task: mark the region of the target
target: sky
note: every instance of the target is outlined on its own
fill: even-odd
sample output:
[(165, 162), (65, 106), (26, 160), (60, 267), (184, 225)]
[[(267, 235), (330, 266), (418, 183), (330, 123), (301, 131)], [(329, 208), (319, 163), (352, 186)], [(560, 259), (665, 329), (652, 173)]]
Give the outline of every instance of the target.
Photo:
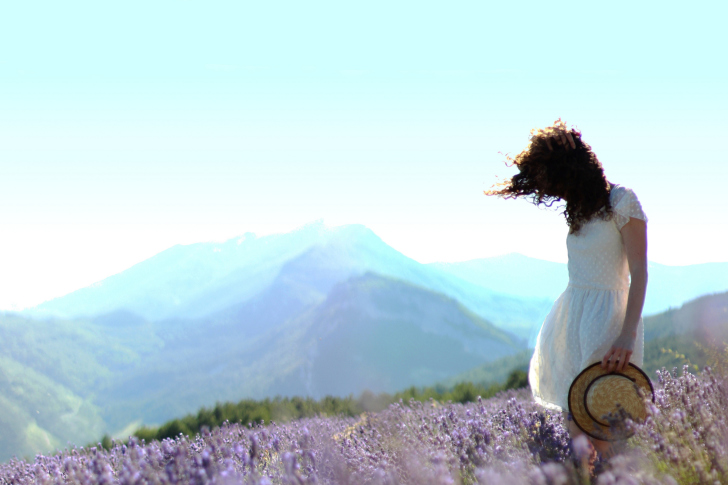
[(331, 226), (355, 223), (369, 227), (392, 247), (421, 262), (460, 261), (516, 252), (551, 261), (566, 261), (566, 225), (559, 211), (538, 209), (527, 202), (484, 197), (483, 190), (514, 172), (502, 163), (527, 145), (530, 128), (547, 126), (559, 117), (580, 129), (604, 166), (608, 179), (634, 189), (648, 215), (649, 260), (672, 265), (728, 261), (725, 187), (728, 176), (728, 93), (728, 68), (724, 62), (726, 2), (590, 2), (386, 1), (348, 2), (133, 0), (124, 2), (30, 1), (4, 4), (0, 16), (0, 309), (21, 309), (99, 281), (176, 244), (229, 239), (250, 231), (260, 235), (289, 231), (318, 219)]

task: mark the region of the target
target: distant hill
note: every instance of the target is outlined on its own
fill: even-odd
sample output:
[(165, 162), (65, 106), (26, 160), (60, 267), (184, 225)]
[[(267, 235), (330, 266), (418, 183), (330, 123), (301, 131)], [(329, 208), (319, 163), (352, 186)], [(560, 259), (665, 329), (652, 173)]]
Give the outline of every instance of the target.
[(306, 336), (313, 344), (306, 362), (304, 381), (308, 387), (306, 394), (315, 396), (356, 394), (364, 389), (392, 392), (410, 385), (422, 385), (434, 383), (481, 362), (488, 361), (517, 352), (525, 347), (525, 342), (483, 320), (453, 299), (406, 283), (371, 274), (367, 274), (339, 285), (330, 293), (326, 301), (296, 325), (307, 329)]
[(36, 453), (51, 452), (66, 445), (68, 441), (82, 443), (106, 429), (97, 407), (90, 402), (56, 381), (28, 366), (4, 355), (0, 355), (0, 427), (0, 460), (7, 460), (13, 456), (24, 457), (33, 457)]
[(503, 384), (513, 370), (520, 370), (527, 371), (529, 366), (533, 350), (529, 348), (521, 351), (515, 354), (504, 357), (477, 366), (466, 371), (452, 376), (441, 382), (445, 386), (453, 386), (462, 382), (469, 382), (487, 386), (495, 384)]
[[(66, 318), (90, 317), (120, 311), (130, 312), (152, 321), (202, 318), (227, 312), (260, 299), (275, 283), (280, 291), (294, 291), (300, 296), (306, 293), (308, 302), (320, 301), (335, 283), (370, 271), (407, 281), (454, 298), (483, 318), (524, 338), (528, 337), (535, 323), (542, 319), (552, 302), (547, 299), (505, 295), (427, 265), (420, 264), (390, 247), (370, 230), (360, 224), (329, 228), (320, 224), (311, 224), (291, 233), (257, 238), (251, 235), (221, 243), (200, 243), (187, 246), (176, 246), (94, 285), (44, 303), (22, 313), (34, 317), (51, 316)], [(286, 275), (295, 275), (296, 288), (286, 283)]]
[[(404, 280), (454, 298), (483, 318), (533, 343), (536, 332), (553, 302), (568, 284), (566, 264), (539, 260), (516, 254), (458, 263), (420, 264), (387, 245), (372, 231), (359, 224), (329, 228), (320, 223), (313, 223), (293, 232), (257, 238), (251, 234), (221, 243), (201, 243), (171, 248), (118, 274), (92, 285), (25, 311), (25, 315), (70, 318), (89, 317), (120, 311), (130, 312), (151, 321), (204, 318), (252, 302), (267, 290), (285, 272), (308, 272), (308, 280), (299, 280), (298, 292), (308, 292), (309, 297), (320, 300), (333, 284), (369, 271)], [(713, 263), (689, 266), (668, 266), (650, 263), (650, 278), (644, 312), (648, 315), (661, 312), (704, 294), (728, 290), (728, 263)]]
[(568, 282), (568, 273), (566, 264), (536, 259), (516, 253), (488, 258), (452, 263), (431, 263), (427, 265), (458, 277), (466, 281), (491, 290), (510, 295), (520, 295), (527, 298), (546, 299), (553, 302), (564, 290)]
[(39, 321), (8, 313), (0, 313), (0, 459), (5, 460), (14, 455), (31, 457), (40, 452), (49, 452), (70, 442), (80, 444), (85, 443), (107, 429), (102, 410), (96, 404), (97, 393), (112, 382), (115, 377), (138, 365), (159, 347), (161, 340), (156, 338), (145, 322), (126, 320), (127, 327), (108, 327), (102, 319), (96, 322), (88, 320), (71, 321), (58, 319)]
[(728, 291), (728, 263), (709, 263), (685, 266), (668, 266), (650, 262), (649, 269), (649, 280), (644, 314), (649, 315), (659, 313), (671, 308), (677, 308), (689, 301), (710, 294), (719, 293)]
[[(516, 295), (526, 298), (555, 300), (568, 285), (568, 272), (566, 264), (540, 260), (513, 253), (504, 256), (453, 263), (432, 263), (428, 265), (451, 274), (463, 280), (503, 294)], [(728, 263), (709, 263), (685, 266), (670, 266), (649, 262), (649, 280), (644, 311), (644, 315), (651, 315), (679, 306), (688, 301), (706, 294), (728, 291)]]
[[(135, 371), (127, 373), (98, 398), (99, 405), (108, 411), (114, 428), (119, 428), (138, 418), (147, 423), (159, 423), (213, 402), (237, 400), (242, 396), (256, 398), (275, 395), (315, 397), (356, 394), (366, 390), (391, 392), (413, 385), (430, 385), (485, 361), (516, 353), (525, 348), (525, 342), (482, 319), (451, 298), (411, 284), (372, 273), (368, 273), (335, 285), (321, 303), (306, 307), (285, 321), (252, 338), (247, 337), (245, 319), (240, 312), (240, 325), (203, 320), (188, 326), (189, 331), (173, 334), (159, 331), (167, 340), (163, 349)], [(281, 307), (297, 304), (282, 300)]]
[[(643, 368), (651, 378), (656, 379), (655, 371), (664, 367), (671, 371), (676, 366), (681, 373), (683, 365), (689, 363), (702, 369), (707, 363), (709, 357), (702, 348), (714, 348), (723, 349), (728, 343), (728, 292), (703, 296), (692, 300), (677, 308), (644, 318), (645, 338), (645, 355)], [(527, 370), (533, 350), (530, 349), (480, 365), (444, 380), (443, 384), (451, 386), (459, 382), (470, 382), (482, 384), (503, 383), (511, 369)]]
[(664, 366), (669, 370), (676, 366), (680, 371), (685, 363), (702, 368), (708, 363), (710, 356), (705, 349), (716, 349), (723, 352), (728, 342), (728, 292), (707, 295), (689, 302), (680, 307), (660, 314), (645, 318), (645, 370), (651, 373)]
[(679, 307), (666, 312), (644, 318), (645, 338), (650, 340), (673, 335), (684, 335), (705, 345), (713, 343), (728, 342), (728, 292), (706, 295), (686, 303)]
[(321, 224), (311, 224), (291, 233), (274, 235), (258, 238), (250, 234), (221, 243), (202, 243), (174, 246), (118, 274), (109, 277), (93, 285), (43, 303), (22, 313), (36, 316), (51, 316), (70, 318), (99, 315), (124, 310), (150, 320), (178, 317), (193, 318), (214, 312), (251, 298), (271, 283), (285, 263), (329, 235)]

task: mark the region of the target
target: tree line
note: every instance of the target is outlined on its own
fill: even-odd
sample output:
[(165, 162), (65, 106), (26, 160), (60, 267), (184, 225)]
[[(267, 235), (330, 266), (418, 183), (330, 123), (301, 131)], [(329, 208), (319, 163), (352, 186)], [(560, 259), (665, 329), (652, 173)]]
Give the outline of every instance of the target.
[[(465, 382), (449, 387), (438, 385), (427, 387), (411, 387), (394, 394), (383, 393), (377, 394), (367, 391), (358, 396), (339, 397), (327, 396), (318, 400), (308, 397), (278, 397), (259, 400), (246, 399), (236, 403), (219, 403), (211, 408), (202, 408), (196, 413), (169, 421), (158, 427), (142, 427), (133, 434), (138, 438), (148, 441), (175, 437), (181, 434), (194, 436), (206, 427), (210, 429), (221, 426), (224, 422), (235, 423), (251, 426), (276, 422), (281, 423), (306, 417), (343, 415), (348, 416), (357, 416), (364, 412), (376, 412), (401, 399), (405, 405), (411, 400), (425, 402), (431, 399), (441, 402), (465, 403), (475, 401), (479, 397), (486, 399), (506, 390), (522, 388), (528, 386), (527, 372), (518, 369), (511, 372), (504, 384), (480, 384)], [(103, 447), (110, 448), (113, 442), (107, 434), (100, 443)]]

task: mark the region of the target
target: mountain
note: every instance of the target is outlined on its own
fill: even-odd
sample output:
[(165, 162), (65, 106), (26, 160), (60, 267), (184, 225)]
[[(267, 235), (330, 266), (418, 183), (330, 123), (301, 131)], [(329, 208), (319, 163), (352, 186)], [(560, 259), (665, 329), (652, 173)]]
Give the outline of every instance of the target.
[(411, 385), (429, 385), (481, 363), (525, 349), (525, 342), (482, 319), (453, 299), (407, 282), (372, 273), (364, 273), (334, 285), (321, 302), (306, 306), (305, 300), (285, 300), (280, 308), (300, 307), (262, 332), (249, 333), (250, 315), (260, 314), (262, 308), (277, 300), (262, 295), (260, 303), (237, 309), (237, 320), (203, 319), (174, 334), (163, 331), (172, 321), (158, 323), (158, 333), (165, 341), (163, 348), (134, 371), (126, 373), (99, 395), (97, 402), (107, 415), (112, 429), (122, 429), (131, 422), (159, 423), (217, 401), (238, 400), (242, 397), (261, 398), (274, 395), (298, 395), (313, 396), (357, 394), (365, 389), (392, 392)]
[(651, 340), (671, 336), (685, 336), (704, 345), (719, 345), (723, 342), (728, 343), (728, 292), (706, 295), (686, 303), (680, 307), (644, 319), (645, 340)]
[[(454, 298), (483, 318), (524, 338), (528, 338), (534, 326), (541, 321), (551, 304), (549, 299), (505, 295), (411, 259), (390, 247), (370, 230), (360, 225), (327, 228), (320, 224), (312, 224), (292, 233), (255, 238), (251, 235), (221, 243), (200, 243), (187, 246), (176, 246), (94, 285), (44, 303), (23, 313), (27, 315), (75, 318), (119, 311), (131, 312), (151, 321), (201, 318), (227, 311), (234, 307), (254, 302), (274, 283), (285, 286), (285, 291), (307, 293), (310, 303), (321, 299), (335, 283), (369, 271), (404, 280)], [(285, 277), (295, 273), (296, 288), (286, 286)]]
[[(509, 295), (517, 295), (524, 298), (555, 300), (568, 285), (568, 270), (566, 264), (540, 260), (513, 253), (504, 256), (453, 263), (432, 263), (427, 265), (497, 293)], [(659, 313), (706, 294), (719, 292), (728, 290), (728, 263), (709, 263), (685, 266), (671, 266), (650, 262), (648, 267), (649, 277), (645, 304), (643, 314), (648, 315)]]
[[(710, 356), (703, 350), (712, 348), (724, 352), (728, 341), (728, 292), (703, 296), (692, 300), (677, 308), (644, 318), (645, 340), (645, 355), (643, 368), (652, 379), (656, 379), (655, 371), (665, 366), (669, 371), (676, 367), (681, 370), (683, 365), (688, 362), (701, 368), (707, 364)], [(511, 370), (516, 369), (527, 370), (533, 350), (529, 349), (518, 353), (486, 363), (446, 379), (443, 384), (451, 386), (459, 382), (469, 382), (489, 384), (504, 382)]]
[(685, 266), (668, 266), (650, 262), (649, 269), (649, 279), (644, 314), (649, 315), (665, 311), (670, 308), (676, 308), (691, 300), (710, 294), (728, 291), (728, 263), (709, 263)]
[(533, 354), (533, 349), (529, 348), (520, 352), (485, 363), (472, 368), (466, 371), (452, 376), (441, 382), (446, 386), (453, 386), (462, 382), (470, 382), (487, 386), (505, 383), (512, 370), (520, 370), (527, 371)]
[(345, 395), (365, 390), (393, 392), (408, 385), (421, 385), (436, 382), (480, 363), (515, 353), (525, 347), (525, 342), (483, 320), (453, 299), (407, 283), (368, 273), (361, 277), (348, 280), (334, 288), (324, 303), (295, 324), (296, 328), (307, 329), (304, 339), (314, 344), (309, 348), (303, 375), (307, 395), (322, 396), (326, 394)]
[(17, 314), (0, 314), (0, 405), (3, 412), (0, 421), (0, 458), (8, 459), (13, 453), (30, 456), (72, 443), (85, 444), (106, 432), (120, 433), (142, 423), (156, 424), (216, 402), (280, 395), (302, 395), (313, 396), (358, 394), (366, 389), (392, 392), (413, 385), (430, 385), (484, 362), (517, 353), (525, 348), (524, 341), (482, 319), (453, 298), (407, 282), (369, 272), (333, 284), (325, 278), (310, 282), (311, 273), (293, 263), (278, 275), (269, 288), (248, 302), (200, 319), (170, 319), (153, 322), (123, 310), (91, 318), (34, 320)]
[(257, 238), (252, 233), (221, 243), (200, 243), (188, 245), (177, 245), (91, 286), (43, 303), (22, 313), (34, 316), (53, 316), (67, 318), (98, 315), (124, 310), (150, 320), (178, 317), (196, 317), (220, 310), (254, 296), (272, 282), (282, 265), (314, 244), (326, 239), (332, 233), (320, 224), (310, 224), (294, 232)]
[(568, 284), (568, 272), (565, 264), (531, 258), (517, 253), (512, 253), (506, 255), (453, 263), (431, 263), (427, 265), (453, 275), (463, 280), (502, 294), (517, 295), (525, 298), (546, 299), (553, 302), (561, 294)]
[[(370, 271), (408, 281), (454, 298), (482, 317), (533, 343), (536, 332), (552, 304), (568, 283), (568, 273), (565, 264), (539, 260), (516, 254), (457, 263), (435, 263), (423, 265), (393, 249), (366, 227), (355, 225), (328, 228), (318, 222), (289, 233), (257, 238), (251, 234), (222, 243), (202, 243), (174, 247), (96, 284), (42, 304), (24, 313), (28, 315), (75, 318), (119, 311), (131, 312), (151, 321), (170, 319), (195, 319), (228, 311), (233, 307), (253, 302), (283, 273), (295, 271), (309, 275), (295, 291), (309, 292), (309, 297), (320, 300), (335, 282)], [(650, 277), (644, 311), (646, 315), (655, 314), (707, 293), (728, 290), (728, 263), (711, 263), (688, 266), (667, 266), (650, 262)]]
[(104, 432), (105, 426), (97, 407), (90, 402), (53, 379), (14, 359), (0, 354), (0, 427), (0, 459), (6, 460), (14, 456), (21, 457), (31, 457), (38, 453), (49, 453), (65, 445), (69, 441), (82, 444)]
[(50, 452), (71, 442), (81, 445), (99, 437), (107, 428), (103, 412), (96, 404), (98, 393), (118, 376), (139, 365), (157, 350), (161, 342), (152, 332), (148, 323), (122, 315), (101, 317), (95, 320), (63, 320), (59, 319), (35, 320), (11, 313), (0, 313), (0, 459), (7, 459), (14, 455), (21, 457), (43, 452)]
[(728, 343), (728, 292), (702, 296), (679, 307), (644, 319), (645, 337), (645, 370), (651, 374), (663, 366), (670, 370), (674, 367), (680, 369), (687, 363), (694, 370), (709, 364), (713, 357), (711, 354), (722, 354), (724, 360), (728, 355), (725, 350)]

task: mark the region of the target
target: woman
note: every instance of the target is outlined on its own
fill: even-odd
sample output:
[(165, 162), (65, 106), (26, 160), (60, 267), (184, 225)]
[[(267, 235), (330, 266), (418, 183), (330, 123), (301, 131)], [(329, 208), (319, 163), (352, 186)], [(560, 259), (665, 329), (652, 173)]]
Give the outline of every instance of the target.
[[(527, 197), (535, 204), (550, 206), (558, 200), (565, 202), (564, 213), (569, 230), (567, 238), (569, 283), (567, 288), (554, 304), (539, 333), (529, 371), (529, 378), (534, 399), (544, 407), (563, 412), (572, 439), (582, 433), (568, 415), (568, 393), (570, 384), (583, 369), (597, 361), (606, 369), (620, 371), (630, 362), (642, 367), (643, 359), (643, 328), (641, 316), (647, 283), (646, 228), (647, 219), (633, 191), (611, 183), (606, 178), (601, 165), (590, 146), (582, 141), (580, 132), (569, 128), (560, 119), (546, 129), (533, 130), (529, 146), (512, 160), (520, 172), (487, 194), (510, 198)], [(589, 437), (595, 449), (605, 457), (613, 454), (610, 443)]]

